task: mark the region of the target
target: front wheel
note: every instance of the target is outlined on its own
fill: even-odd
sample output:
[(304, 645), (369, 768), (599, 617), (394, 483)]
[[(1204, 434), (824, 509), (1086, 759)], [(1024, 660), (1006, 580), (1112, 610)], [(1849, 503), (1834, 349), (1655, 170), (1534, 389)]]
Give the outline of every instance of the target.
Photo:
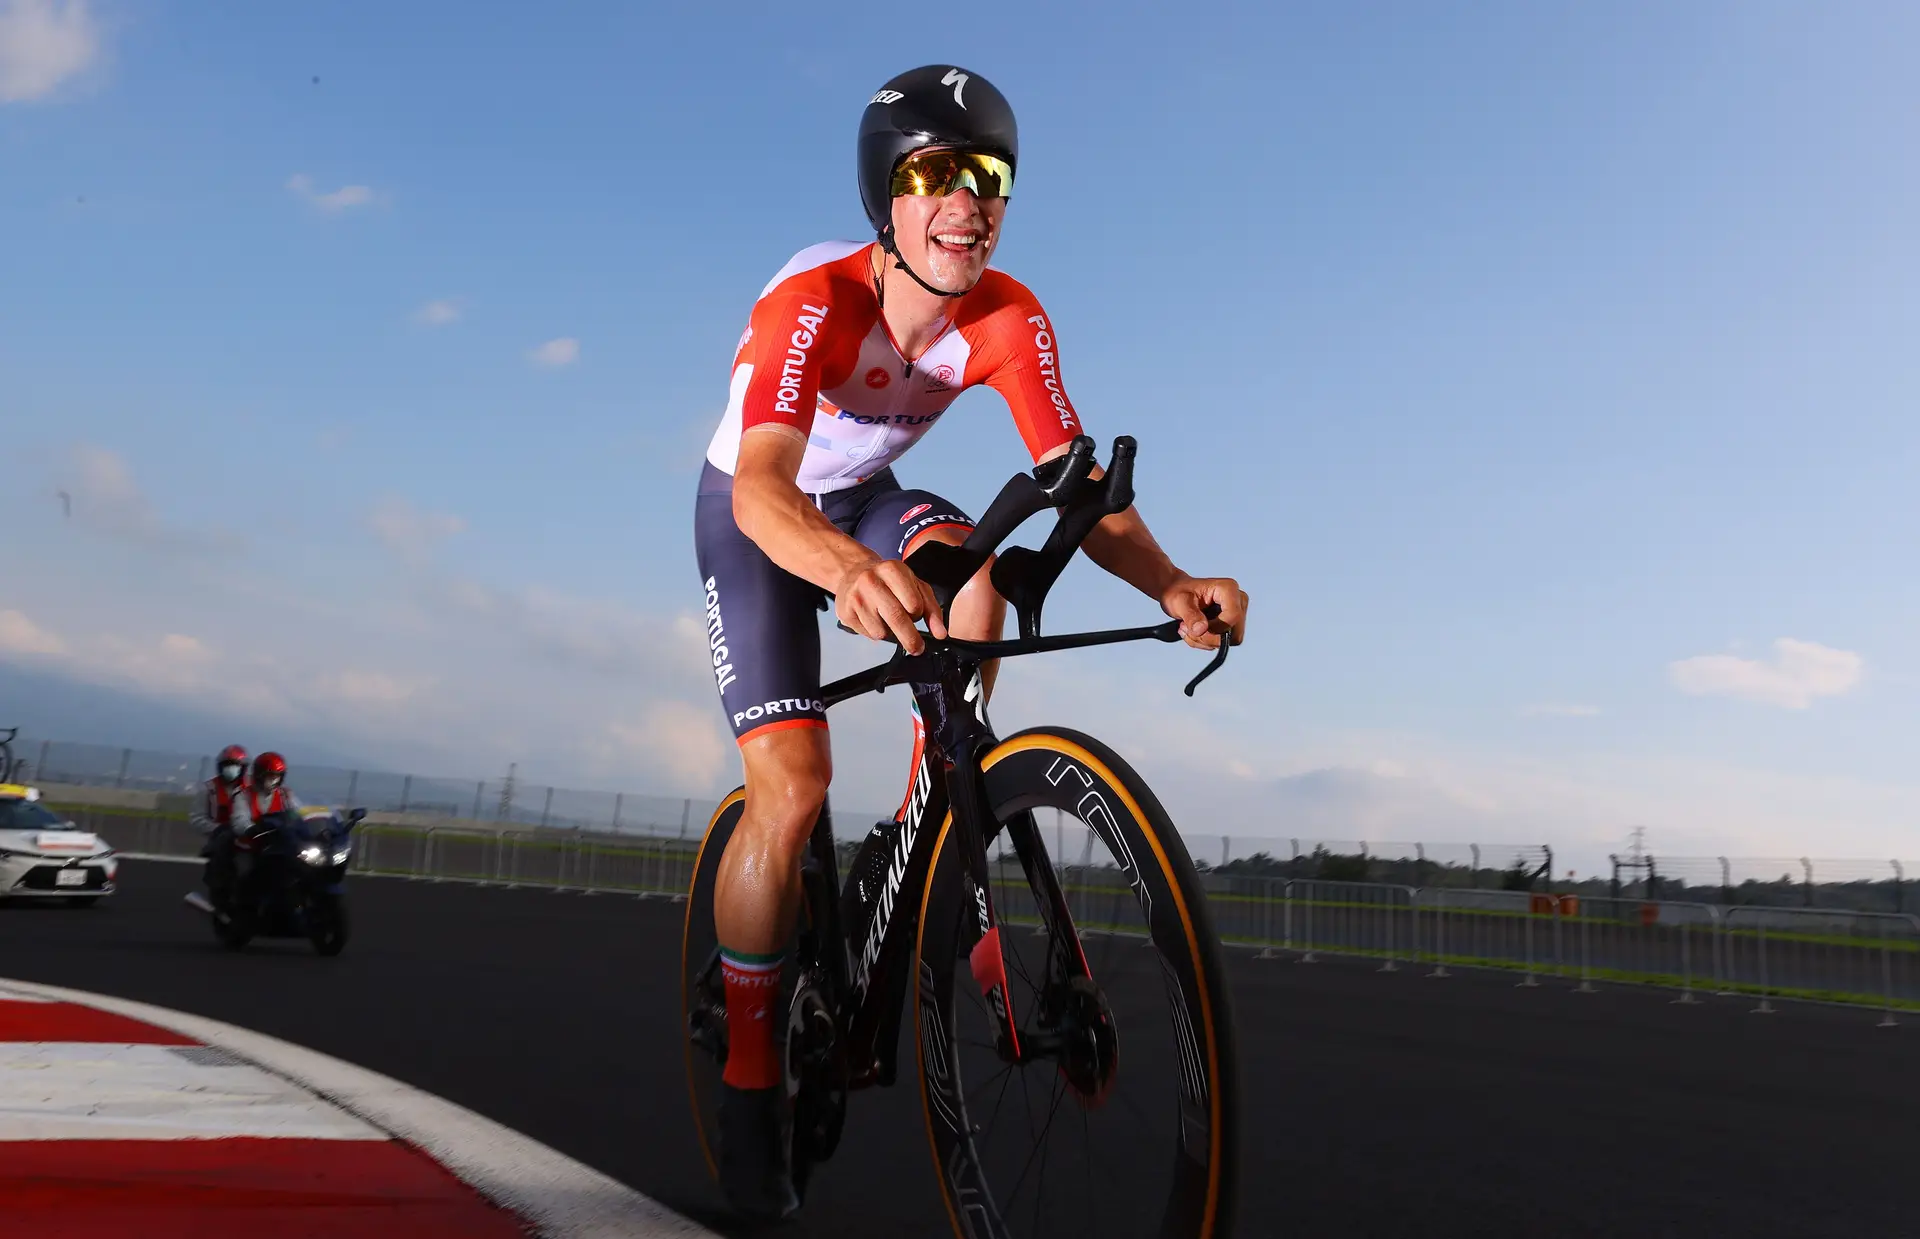
[(1238, 1150), (1237, 1062), (1227, 988), (1203, 889), (1175, 827), (1144, 782), (1116, 754), (1088, 736), (1063, 729), (1036, 729), (1002, 740), (981, 763), (994, 822), (1022, 822), (1046, 845), (1067, 844), (1055, 861), (1072, 923), (1047, 925), (1031, 879), (1002, 828), (988, 862), (1010, 1003), (1022, 1049), (1017, 1062), (996, 1042), (994, 1018), (968, 960), (980, 937), (975, 889), (959, 827), (949, 818), (938, 839), (920, 924), (915, 986), (916, 1034), (924, 1103), (935, 1166), (954, 1232), (965, 1239), (1066, 1236), (1220, 1239), (1232, 1233)]
[(339, 955), (348, 941), (349, 924), (344, 897), (333, 894), (322, 894), (313, 897), (308, 908), (309, 938), (317, 953), (325, 958)]

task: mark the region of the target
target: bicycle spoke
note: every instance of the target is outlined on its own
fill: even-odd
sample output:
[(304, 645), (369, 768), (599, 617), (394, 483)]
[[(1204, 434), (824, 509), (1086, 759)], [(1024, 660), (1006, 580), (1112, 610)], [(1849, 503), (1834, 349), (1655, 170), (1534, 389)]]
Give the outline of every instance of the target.
[[(1040, 1146), (1040, 1160), (1039, 1173), (1035, 1179), (1036, 1187), (1033, 1210), (1033, 1230), (1037, 1234), (1042, 1232), (1042, 1224), (1046, 1169), (1050, 1148), (1045, 1138), (1047, 1132), (1043, 1131)], [(1046, 1129), (1051, 1129), (1051, 1117)]]
[(1002, 1093), (1004, 1093), (1009, 1074), (1016, 1069), (1013, 1064), (1008, 1064), (999, 1071), (981, 1081), (971, 1090), (965, 1094), (965, 1099), (969, 1102), (992, 1085), (996, 1080), (1000, 1081)]
[(1020, 1173), (1016, 1178), (1013, 1186), (1008, 1192), (1009, 1200), (1017, 1196), (1021, 1185), (1032, 1168), (1034, 1156), (1043, 1150), (1046, 1134), (1050, 1131), (1054, 1117), (1058, 1112), (1056, 1095), (1054, 1106), (1049, 1112), (1047, 1121), (1036, 1138), (1036, 1147), (1029, 1153)]
[(1122, 1090), (1116, 1089), (1108, 1094), (1110, 1099), (1117, 1099), (1121, 1105), (1137, 1117), (1142, 1123), (1151, 1125), (1153, 1121), (1137, 1101)]
[[(1090, 1203), (1100, 1200), (1093, 1190), (1093, 1180), (1092, 1169), (1094, 1162), (1092, 1154), (1092, 1137), (1090, 1120), (1086, 1109), (1082, 1106), (1080, 1113), (1083, 1137), (1086, 1147), (1086, 1166), (1084, 1200)], [(1099, 1219), (1095, 1218), (1096, 1225)]]
[(994, 1106), (993, 1117), (989, 1125), (997, 1121), (998, 1116), (1005, 1101), (1007, 1092), (1016, 1069), (1010, 1065), (1002, 1075), (1001, 1087)]

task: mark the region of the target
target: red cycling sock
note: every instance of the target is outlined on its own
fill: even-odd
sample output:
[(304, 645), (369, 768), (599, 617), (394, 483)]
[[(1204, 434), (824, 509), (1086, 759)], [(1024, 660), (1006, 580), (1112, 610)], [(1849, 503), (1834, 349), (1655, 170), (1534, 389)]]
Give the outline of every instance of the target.
[(725, 988), (728, 1035), (728, 1056), (722, 1078), (726, 1084), (739, 1089), (766, 1089), (780, 1084), (784, 1077), (776, 1052), (773, 1008), (779, 992), (783, 956), (738, 953), (722, 948), (721, 957)]

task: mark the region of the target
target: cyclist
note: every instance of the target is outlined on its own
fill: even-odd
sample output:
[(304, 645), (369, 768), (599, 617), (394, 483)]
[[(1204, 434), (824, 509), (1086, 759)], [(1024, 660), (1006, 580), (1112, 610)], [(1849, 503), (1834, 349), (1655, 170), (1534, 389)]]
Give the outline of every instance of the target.
[[(720, 1109), (721, 1187), (737, 1211), (759, 1217), (789, 1217), (799, 1205), (791, 1178), (787, 1102), (774, 1040), (782, 955), (797, 916), (802, 851), (827, 792), (831, 767), (821, 686), (818, 611), (831, 596), (842, 624), (877, 641), (894, 637), (911, 653), (924, 648), (915, 622), (925, 618), (934, 637), (998, 638), (1006, 608), (982, 572), (956, 596), (945, 624), (931, 589), (900, 562), (927, 539), (961, 543), (973, 526), (962, 510), (933, 493), (904, 488), (890, 466), (939, 419), (962, 389), (984, 383), (1001, 393), (1035, 462), (1063, 453), (1082, 425), (1062, 386), (1053, 324), (1024, 285), (987, 266), (1000, 237), (1019, 155), (1015, 117), (1003, 94), (977, 73), (939, 64), (901, 73), (872, 96), (861, 119), (857, 178), (875, 242), (828, 242), (799, 252), (762, 290), (736, 352), (727, 408), (711, 442), (696, 501), (695, 538), (716, 687), (744, 758), (746, 797), (743, 815), (722, 857), (716, 880), (715, 928), (722, 950), (729, 1044)], [(1174, 566), (1132, 509), (1105, 520), (1084, 545), (1094, 561), (1156, 600), (1197, 649), (1243, 636), (1248, 597), (1231, 578), (1194, 578)]]
[(208, 859), (204, 879), (217, 904), (222, 899), (231, 882), (233, 873), (232, 819), (236, 800), (246, 788), (248, 755), (243, 745), (233, 744), (221, 750), (216, 759), (214, 777), (205, 783), (190, 813), (190, 824), (208, 836), (200, 854)]

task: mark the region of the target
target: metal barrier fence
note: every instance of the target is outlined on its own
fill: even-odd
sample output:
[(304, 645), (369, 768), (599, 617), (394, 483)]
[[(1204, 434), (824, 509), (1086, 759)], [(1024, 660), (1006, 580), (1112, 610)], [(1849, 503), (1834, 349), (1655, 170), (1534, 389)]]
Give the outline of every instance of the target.
[[(700, 839), (596, 835), (584, 832), (486, 831), (434, 828), (418, 829), (372, 825), (358, 828), (350, 872), (433, 882), (453, 882), (682, 899), (689, 884)], [(78, 824), (103, 834), (121, 853), (165, 857), (197, 856), (205, 838), (183, 819), (157, 816), (75, 814)]]
[[(1830, 909), (1719, 906), (1686, 901), (1644, 901), (1542, 893), (1297, 879), (1205, 877), (1215, 928), (1224, 944), (1256, 949), (1256, 958), (1313, 962), (1323, 955), (1377, 959), (1381, 971), (1412, 969), (1440, 979), (1461, 968), (1513, 973), (1523, 988), (1556, 982), (1589, 993), (1602, 983), (1669, 987), (1690, 1003), (1704, 994), (1752, 997), (1755, 1012), (1772, 1012), (1777, 1001), (1813, 1001), (1870, 1007), (1890, 1026), (1901, 1011), (1920, 1011), (1920, 916)], [(360, 829), (352, 872), (410, 879), (681, 899), (688, 889), (699, 838), (598, 835), (582, 831), (515, 831), (367, 826)], [(1057, 870), (1077, 925), (1089, 934), (1143, 934), (1136, 896), (1116, 867), (1098, 862), (1090, 833), (1062, 857)], [(180, 817), (81, 813), (75, 820), (100, 832), (123, 853), (186, 857), (197, 855), (203, 838)], [(1040, 924), (1023, 873), (1001, 839), (991, 855), (997, 905), (1010, 925)]]
[[(1704, 995), (1752, 997), (1755, 1012), (1769, 1012), (1779, 1000), (1828, 1002), (1876, 1009), (1884, 1026), (1895, 1023), (1899, 1011), (1920, 1011), (1920, 916), (1825, 909), (1745, 907), (1731, 909), (1692, 901), (1650, 901), (1511, 891), (1419, 887), (1309, 879), (1206, 878), (1214, 926), (1224, 944), (1256, 948), (1256, 959), (1314, 963), (1321, 955), (1376, 959), (1382, 972), (1412, 969), (1439, 979), (1460, 968), (1512, 972), (1521, 988), (1557, 984), (1592, 993), (1603, 983), (1671, 988), (1679, 1003), (1699, 1003)], [(1142, 933), (1134, 895), (1115, 868), (1092, 863), (1091, 844), (1058, 866), (1073, 916), (1082, 932)], [(1038, 925), (1031, 894), (1013, 857), (995, 848), (996, 905), (1011, 923)]]
[[(304, 798), (319, 803), (359, 805), (381, 813), (403, 813), (518, 829), (573, 829), (587, 832), (689, 838), (700, 832), (707, 805), (704, 799), (562, 788), (518, 780), (441, 777), (306, 764), (295, 755), (289, 782)], [(1373, 883), (1428, 889), (1471, 890), (1528, 884), (1542, 872), (1561, 879), (1548, 844), (1307, 839), (1190, 834), (1183, 836), (1194, 860), (1220, 878)], [(1637, 884), (1617, 888), (1603, 871), (1560, 885), (1596, 895), (1631, 893), (1665, 901), (1714, 903), (1720, 905), (1821, 906), (1904, 913), (1920, 904), (1906, 884), (1907, 867), (1900, 860), (1635, 856)], [(190, 793), (210, 775), (211, 756), (76, 743), (27, 735), (13, 743), (22, 781), (178, 796)], [(1082, 823), (1056, 818), (1052, 827), (1062, 859), (1084, 852)], [(880, 815), (843, 807), (835, 815), (836, 832), (857, 840)]]

